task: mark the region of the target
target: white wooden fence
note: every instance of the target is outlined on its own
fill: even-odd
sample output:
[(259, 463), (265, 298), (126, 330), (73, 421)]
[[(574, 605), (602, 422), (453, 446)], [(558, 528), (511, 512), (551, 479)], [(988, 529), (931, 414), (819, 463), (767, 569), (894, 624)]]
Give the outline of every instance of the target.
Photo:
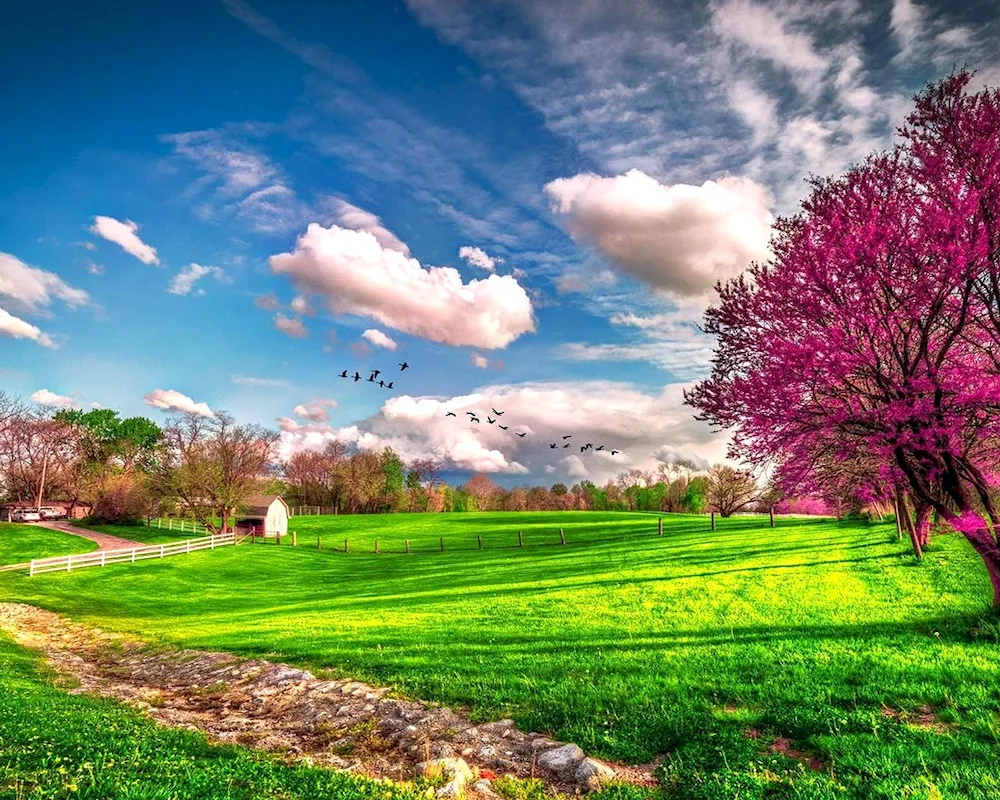
[(142, 560), (161, 558), (237, 544), (237, 536), (234, 532), (199, 538), (195, 538), (169, 543), (111, 550), (101, 550), (90, 553), (32, 560), (28, 566), (30, 576), (48, 572), (65, 571), (88, 567), (104, 566), (121, 563), (132, 563)]
[(156, 518), (152, 520), (148, 520), (146, 527), (167, 530), (177, 530), (181, 532), (186, 532), (212, 534), (209, 529), (197, 521), (183, 518), (171, 518)]

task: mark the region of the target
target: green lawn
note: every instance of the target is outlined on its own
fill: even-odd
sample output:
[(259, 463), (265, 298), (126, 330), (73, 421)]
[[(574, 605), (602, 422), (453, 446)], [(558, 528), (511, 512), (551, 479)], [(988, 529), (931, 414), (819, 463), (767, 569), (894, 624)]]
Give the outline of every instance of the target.
[(397, 788), (349, 775), (305, 766), (291, 767), (243, 748), (210, 746), (202, 735), (159, 727), (139, 712), (111, 701), (67, 694), (52, 685), (38, 656), (17, 647), (0, 633), (0, 798), (85, 798), (89, 800), (244, 800), (283, 800), (325, 798), (336, 800), (416, 800), (420, 796), (414, 787)]
[[(760, 518), (723, 519), (714, 535), (704, 517), (668, 517), (664, 537), (655, 536), (655, 516), (581, 513), (294, 518), (300, 547), (246, 546), (140, 565), (0, 581), (0, 592), (104, 627), (133, 632), (152, 640), (272, 657), (397, 687), (410, 695), (465, 707), (482, 718), (514, 717), (523, 729), (544, 731), (609, 758), (638, 763), (665, 754), (663, 781), (673, 796), (687, 798), (1000, 797), (1000, 641), (986, 574), (962, 539), (940, 536), (919, 566), (890, 526), (816, 520), (781, 520), (773, 530)], [(409, 538), (428, 552), (373, 555), (367, 545), (378, 535), (383, 546)], [(318, 552), (308, 537), (320, 529), (325, 538), (351, 539), (351, 553)], [(815, 770), (768, 747), (779, 735), (815, 760)], [(477, 533), (506, 547), (475, 552)], [(446, 552), (432, 552), (437, 536), (445, 536)], [(558, 527), (564, 528), (570, 545), (558, 545)], [(518, 530), (524, 531), (526, 548), (516, 548)]]
[(198, 538), (210, 535), (202, 531), (196, 532), (189, 530), (183, 532), (178, 529), (156, 528), (154, 522), (153, 527), (148, 528), (143, 525), (88, 525), (87, 527), (92, 530), (147, 544), (155, 544), (168, 543), (193, 538)]
[(25, 562), (31, 559), (89, 552), (98, 548), (96, 543), (77, 536), (28, 524), (0, 522), (0, 566)]

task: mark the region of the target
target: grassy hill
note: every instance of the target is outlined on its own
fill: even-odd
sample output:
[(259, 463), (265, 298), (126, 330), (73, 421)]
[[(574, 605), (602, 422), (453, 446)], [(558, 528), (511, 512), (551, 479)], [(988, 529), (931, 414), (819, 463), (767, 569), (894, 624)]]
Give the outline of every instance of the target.
[(61, 532), (27, 524), (0, 522), (0, 566), (25, 562), (31, 559), (90, 552), (98, 548), (97, 544), (84, 538)]
[[(995, 764), (1000, 735), (1000, 644), (985, 572), (964, 542), (954, 535), (937, 538), (924, 563), (917, 565), (891, 526), (782, 519), (774, 530), (758, 517), (723, 520), (714, 535), (703, 517), (667, 517), (664, 537), (655, 536), (655, 516), (567, 513), (295, 518), (300, 547), (247, 546), (146, 564), (0, 581), (0, 596), (36, 603), (106, 628), (133, 632), (151, 640), (271, 657), (393, 686), (413, 696), (465, 707), (482, 718), (513, 717), (522, 728), (550, 733), (609, 758), (640, 763), (664, 755), (663, 782), (673, 796), (689, 798), (774, 797), (998, 797), (1000, 790)], [(314, 532), (352, 540), (351, 554), (315, 550)], [(383, 552), (407, 537), (422, 550), (409, 555)], [(506, 546), (475, 552), (477, 534)], [(377, 537), (386, 544), (378, 557), (365, 544)], [(558, 527), (565, 528), (569, 545), (558, 545)], [(433, 552), (440, 536), (445, 536), (446, 552)], [(516, 547), (518, 529), (528, 544), (546, 545)]]

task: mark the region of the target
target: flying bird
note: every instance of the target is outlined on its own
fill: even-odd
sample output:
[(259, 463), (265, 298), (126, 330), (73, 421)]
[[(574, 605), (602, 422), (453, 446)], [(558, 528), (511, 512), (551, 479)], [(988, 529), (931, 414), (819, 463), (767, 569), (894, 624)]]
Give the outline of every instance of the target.
[(380, 373), (380, 370), (373, 370), (372, 373), (373, 377), (375, 377), (377, 378)]
[(375, 375), (373, 374), (369, 376), (368, 382), (375, 382)]
[(559, 446), (555, 443), (551, 443), (553, 444), (550, 444), (550, 449), (555, 449)]
[(493, 411), (493, 412), (496, 416), (500, 416), (504, 414), (506, 412), (498, 411), (494, 408), (491, 407)]
[(401, 367), (401, 371), (405, 371), (410, 365), (407, 362), (403, 361), (405, 362), (398, 362)]
[(379, 380), (379, 386), (381, 387), (385, 387), (385, 381), (383, 380)]
[(601, 445), (596, 448), (596, 451), (599, 451), (604, 450), (605, 445)]
[(563, 445), (563, 447), (564, 449), (569, 447), (571, 446), (570, 443), (567, 443)]
[(488, 416), (487, 415), (487, 420), (489, 424), (493, 424), (497, 421), (496, 420), (491, 418)]
[(565, 440), (570, 438), (573, 436), (571, 435), (565, 435), (561, 438)]
[(619, 453), (619, 451), (617, 450), (611, 450), (611, 455), (615, 455)]
[(482, 421), (477, 417), (474, 416), (470, 418), (470, 421), (473, 422), (479, 423)]
[(476, 412), (465, 412), (467, 415), (471, 417), (475, 417), (476, 416)]
[(593, 447), (592, 443), (586, 443), (584, 447), (584, 449), (590, 449)]
[(447, 412), (445, 415), (446, 417), (449, 416), (455, 417), (457, 416), (456, 413), (452, 412)]
[(498, 427), (503, 430), (508, 430), (508, 426), (500, 425)]
[(344, 370), (343, 372), (339, 374), (339, 377), (343, 378), (347, 378), (348, 377), (348, 373), (347, 370)]
[(524, 437), (526, 436), (526, 432), (522, 433), (520, 433), (516, 432), (516, 435), (523, 438)]
[(581, 446), (580, 449), (581, 452), (585, 452), (587, 448), (585, 446)]
[(391, 381), (387, 383), (385, 388), (386, 388), (391, 390), (393, 387), (393, 382)]
[(353, 378), (355, 382), (359, 381), (361, 378), (360, 374), (356, 371), (353, 377)]

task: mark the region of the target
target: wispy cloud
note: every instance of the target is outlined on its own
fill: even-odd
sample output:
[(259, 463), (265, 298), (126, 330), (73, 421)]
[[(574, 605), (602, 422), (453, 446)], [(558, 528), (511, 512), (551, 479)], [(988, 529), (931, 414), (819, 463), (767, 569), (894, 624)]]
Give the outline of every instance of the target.
[[(182, 296), (190, 294), (200, 280), (206, 276), (213, 276), (217, 281), (226, 282), (230, 279), (221, 268), (213, 266), (207, 266), (191, 263), (174, 276), (167, 290), (171, 294)], [(204, 294), (204, 290), (199, 289), (197, 294)]]
[(160, 266), (160, 261), (156, 249), (142, 241), (138, 235), (139, 225), (129, 219), (123, 222), (109, 216), (96, 216), (90, 230), (95, 234), (118, 245), (126, 252), (146, 264)]

